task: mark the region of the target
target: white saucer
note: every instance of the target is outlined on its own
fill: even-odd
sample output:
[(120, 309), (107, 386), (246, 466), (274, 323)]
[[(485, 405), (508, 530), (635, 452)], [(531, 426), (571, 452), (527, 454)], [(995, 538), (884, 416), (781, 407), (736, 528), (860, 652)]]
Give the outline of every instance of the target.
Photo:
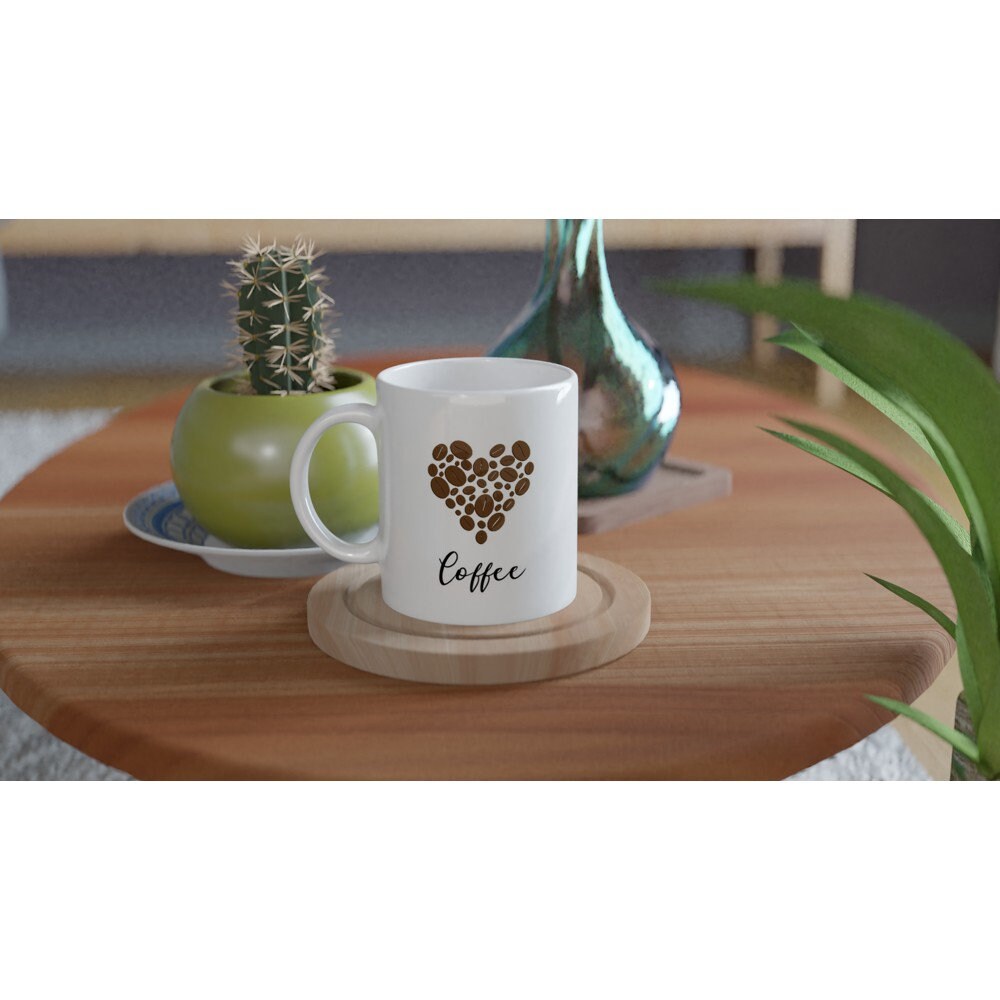
[[(315, 546), (289, 549), (249, 549), (232, 547), (211, 535), (196, 522), (181, 500), (173, 482), (168, 481), (143, 492), (128, 502), (123, 513), (124, 524), (133, 534), (153, 544), (199, 556), (210, 566), (223, 572), (243, 576), (267, 578), (304, 578), (324, 575), (342, 564)], [(364, 542), (374, 537), (378, 527), (373, 526), (364, 531), (344, 536), (347, 541)]]

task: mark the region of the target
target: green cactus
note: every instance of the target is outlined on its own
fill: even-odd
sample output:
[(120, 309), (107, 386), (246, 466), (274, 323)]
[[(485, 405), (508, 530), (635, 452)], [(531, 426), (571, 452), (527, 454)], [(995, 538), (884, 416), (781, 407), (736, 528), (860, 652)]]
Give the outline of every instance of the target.
[(248, 238), (243, 247), (243, 258), (230, 262), (233, 280), (225, 286), (236, 296), (237, 341), (248, 376), (248, 392), (259, 395), (296, 395), (333, 390), (335, 353), (331, 332), (324, 330), (324, 319), (334, 301), (323, 289), (324, 272), (314, 265), (316, 255), (313, 244), (298, 238), (292, 246), (262, 245), (258, 239)]

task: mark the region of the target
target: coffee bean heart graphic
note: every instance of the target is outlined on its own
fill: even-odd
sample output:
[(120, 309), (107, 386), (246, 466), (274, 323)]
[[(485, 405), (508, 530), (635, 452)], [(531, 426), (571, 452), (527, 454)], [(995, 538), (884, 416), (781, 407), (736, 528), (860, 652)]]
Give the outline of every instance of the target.
[[(472, 447), (462, 439), (447, 444), (438, 442), (431, 451), (432, 462), (427, 468), (432, 493), (459, 517), (458, 525), (466, 531), (477, 530), (474, 537), (477, 544), (484, 544), (491, 534), (502, 529), (515, 505), (515, 498), (522, 498), (529, 489), (535, 463), (528, 461), (532, 451), (526, 441), (518, 440), (509, 447), (499, 442), (489, 449), (489, 458), (475, 457)], [(455, 504), (456, 493), (464, 498), (463, 504)]]

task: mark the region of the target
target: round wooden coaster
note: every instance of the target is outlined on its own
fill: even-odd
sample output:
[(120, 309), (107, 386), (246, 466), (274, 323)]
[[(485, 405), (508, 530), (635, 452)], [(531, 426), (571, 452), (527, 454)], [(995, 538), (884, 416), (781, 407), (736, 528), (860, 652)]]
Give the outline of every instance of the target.
[(577, 597), (571, 605), (556, 614), (526, 622), (496, 626), (451, 626), (421, 621), (392, 611), (382, 600), (377, 565), (350, 565), (334, 571), (314, 585), (307, 600), (309, 634), (320, 649), (340, 661), (367, 672), (400, 679), (441, 684), (503, 684), (543, 680), (582, 672), (613, 661), (636, 647), (645, 638), (650, 622), (650, 592), (634, 573), (607, 560), (580, 553)]

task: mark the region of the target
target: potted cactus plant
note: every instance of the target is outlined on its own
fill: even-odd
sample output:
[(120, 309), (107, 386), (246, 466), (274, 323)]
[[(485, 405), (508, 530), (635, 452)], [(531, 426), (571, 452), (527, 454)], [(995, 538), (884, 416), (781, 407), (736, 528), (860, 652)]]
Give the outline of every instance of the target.
[[(248, 238), (241, 259), (231, 262), (232, 276), (227, 286), (236, 299), (235, 323), (240, 366), (206, 379), (195, 388), (178, 417), (171, 444), (171, 462), (177, 491), (196, 520), (216, 537), (234, 546), (259, 549), (299, 547), (310, 544), (293, 510), (289, 489), (289, 473), (293, 450), (307, 427), (327, 409), (346, 403), (375, 401), (375, 381), (368, 373), (337, 366), (332, 334), (327, 326), (333, 301), (324, 289), (324, 272), (317, 267), (314, 246), (300, 239), (290, 246), (265, 245)], [(332, 428), (319, 444), (310, 474), (312, 493), (320, 516), (334, 533), (347, 534), (365, 529), (378, 519), (377, 460), (374, 440), (366, 430), (352, 423)]]

